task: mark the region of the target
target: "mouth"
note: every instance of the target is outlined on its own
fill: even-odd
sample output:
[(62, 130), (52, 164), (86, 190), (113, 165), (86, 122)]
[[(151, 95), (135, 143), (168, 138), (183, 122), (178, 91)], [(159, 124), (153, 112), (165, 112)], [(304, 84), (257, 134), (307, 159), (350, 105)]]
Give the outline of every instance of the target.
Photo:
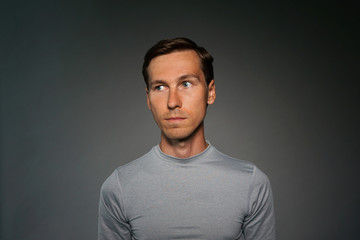
[(172, 122), (179, 122), (184, 120), (187, 118), (181, 117), (169, 117), (171, 118), (166, 118), (167, 121)]

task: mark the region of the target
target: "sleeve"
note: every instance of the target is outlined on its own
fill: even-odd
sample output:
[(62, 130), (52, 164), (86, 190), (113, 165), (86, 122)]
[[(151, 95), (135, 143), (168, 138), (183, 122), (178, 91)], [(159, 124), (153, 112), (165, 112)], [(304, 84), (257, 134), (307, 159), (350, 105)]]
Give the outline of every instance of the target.
[(120, 183), (119, 180), (118, 175), (115, 171), (103, 184), (101, 188), (99, 204), (98, 229), (98, 240), (131, 240), (131, 228), (125, 217), (124, 210), (124, 206), (121, 197), (122, 196)]
[(246, 240), (276, 240), (275, 225), (275, 219), (273, 198), (271, 186), (270, 182), (266, 175), (262, 172), (255, 166), (252, 178), (252, 182), (249, 189), (249, 197), (248, 208), (249, 214), (245, 219), (243, 227), (244, 235)]

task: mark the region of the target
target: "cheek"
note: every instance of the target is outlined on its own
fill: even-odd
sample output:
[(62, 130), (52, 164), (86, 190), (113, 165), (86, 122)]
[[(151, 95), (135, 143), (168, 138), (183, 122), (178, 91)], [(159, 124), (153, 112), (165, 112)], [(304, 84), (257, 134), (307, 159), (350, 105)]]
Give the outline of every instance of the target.
[(201, 97), (197, 96), (197, 97), (189, 99), (188, 105), (192, 115), (200, 115), (198, 116), (205, 114), (206, 110), (206, 99), (205, 97)]
[(155, 119), (156, 120), (160, 118), (159, 114), (160, 116), (160, 114), (156, 108), (152, 108), (151, 113), (152, 111), (152, 114)]
[(160, 108), (162, 108), (161, 98), (153, 97), (154, 98), (150, 98), (149, 101), (150, 109), (155, 120), (158, 121), (158, 119), (160, 119), (164, 111)]
[(160, 106), (161, 108), (161, 98), (157, 96), (153, 96), (149, 98), (149, 102), (150, 110), (154, 112), (158, 111), (159, 109)]
[(204, 91), (200, 91), (202, 92), (198, 93), (198, 95), (194, 96), (194, 100), (193, 100), (195, 103), (196, 101), (199, 106), (205, 106), (207, 103), (207, 93)]

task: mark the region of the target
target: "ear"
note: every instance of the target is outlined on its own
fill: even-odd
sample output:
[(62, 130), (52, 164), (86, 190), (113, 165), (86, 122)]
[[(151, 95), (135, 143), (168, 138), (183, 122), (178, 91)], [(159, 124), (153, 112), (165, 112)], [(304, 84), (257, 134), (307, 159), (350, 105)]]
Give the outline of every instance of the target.
[(209, 104), (209, 105), (214, 103), (216, 98), (216, 90), (214, 80), (211, 80), (211, 81), (208, 86), (208, 93), (207, 104)]
[(151, 109), (151, 107), (149, 97), (149, 91), (147, 87), (146, 87), (145, 91), (146, 90), (147, 101), (147, 105), (150, 111)]

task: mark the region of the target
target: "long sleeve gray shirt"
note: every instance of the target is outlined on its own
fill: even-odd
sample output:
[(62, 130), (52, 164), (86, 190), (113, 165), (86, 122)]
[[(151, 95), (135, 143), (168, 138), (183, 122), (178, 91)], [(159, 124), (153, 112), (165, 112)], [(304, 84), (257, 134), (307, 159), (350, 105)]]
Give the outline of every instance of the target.
[(141, 240), (150, 239), (154, 240), (171, 239), (203, 239), (210, 240), (235, 239), (258, 240), (275, 240), (275, 222), (272, 192), (268, 178), (252, 163), (232, 158), (221, 153), (210, 144), (205, 151), (195, 156), (185, 159), (176, 158), (163, 153), (158, 146), (153, 147), (151, 151), (138, 159), (116, 169), (104, 183), (101, 189), (99, 211), (98, 240), (137, 239)]

